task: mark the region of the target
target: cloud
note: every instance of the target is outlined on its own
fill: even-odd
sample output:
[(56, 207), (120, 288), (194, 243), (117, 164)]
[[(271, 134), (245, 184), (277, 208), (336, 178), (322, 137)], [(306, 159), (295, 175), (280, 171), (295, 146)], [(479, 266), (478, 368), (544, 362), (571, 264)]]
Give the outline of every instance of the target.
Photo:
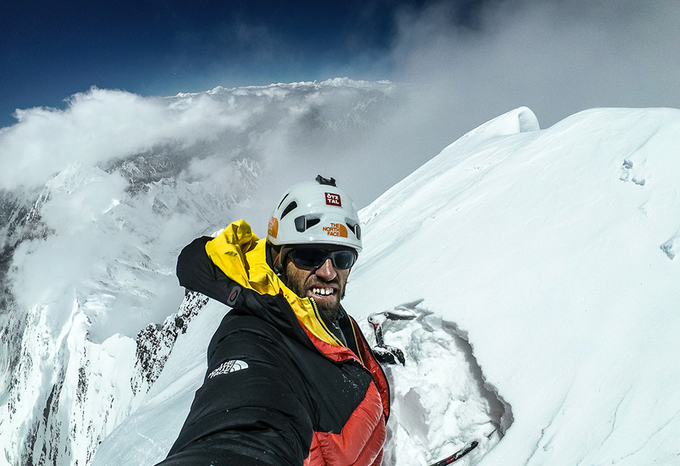
[[(94, 89), (72, 96), (65, 111), (39, 108), (18, 111), (18, 124), (0, 131), (0, 188), (39, 184), (68, 164), (78, 162), (93, 164), (120, 159), (163, 146), (202, 146), (206, 156), (216, 157), (258, 154), (263, 167), (279, 170), (282, 165), (297, 165), (297, 170), (290, 169), (291, 178), (314, 176), (317, 171), (332, 171), (349, 182), (363, 206), (461, 135), (488, 120), (522, 104), (532, 108), (544, 128), (580, 110), (601, 106), (680, 106), (680, 94), (676, 90), (676, 78), (680, 73), (680, 63), (673, 53), (680, 48), (680, 5), (675, 2), (596, 1), (490, 1), (467, 13), (473, 20), (460, 21), (461, 9), (449, 2), (431, 2), (398, 11), (393, 46), (384, 56), (372, 55), (382, 70), (388, 62), (394, 71), (394, 81), (407, 84), (394, 99), (392, 112), (371, 129), (353, 137), (349, 131), (333, 139), (327, 132), (299, 131), (306, 124), (313, 124), (315, 110), (323, 119), (334, 105), (342, 110), (341, 94), (327, 95), (316, 106), (311, 96), (301, 102), (293, 102), (289, 112), (276, 110), (277, 124), (266, 118), (274, 94), (268, 102), (251, 100), (248, 105), (230, 106), (203, 93), (181, 99), (150, 98), (115, 90)], [(276, 34), (263, 25), (236, 19), (224, 24), (218, 44), (237, 43), (261, 58), (288, 53), (274, 45)], [(369, 183), (360, 174), (368, 171), (379, 165), (382, 177)], [(270, 125), (267, 131), (249, 135), (245, 128), (254, 128), (260, 119)], [(227, 132), (231, 138), (226, 145), (218, 142)], [(358, 68), (365, 69), (365, 56), (359, 56)], [(277, 180), (274, 185), (283, 191), (285, 182)], [(351, 75), (351, 63), (342, 68)]]
[[(393, 86), (388, 83), (364, 83), (341, 79), (319, 84), (310, 83), (231, 89), (217, 88), (209, 92), (165, 98), (147, 98), (126, 92), (95, 89), (72, 97), (66, 110), (32, 109), (24, 112), (18, 123), (0, 134), (3, 170), (2, 187), (8, 189), (24, 186), (32, 188), (7, 197), (9, 209), (35, 206), (28, 225), (20, 221), (12, 228), (25, 229), (13, 236), (10, 280), (15, 301), (26, 309), (49, 301), (53, 319), (68, 319), (75, 301), (91, 322), (91, 337), (101, 341), (117, 331), (131, 336), (148, 323), (162, 321), (179, 293), (173, 271), (178, 250), (196, 236), (211, 233), (239, 218), (246, 218), (261, 235), (276, 199), (294, 182), (313, 179), (317, 174), (336, 177), (341, 185), (360, 196), (381, 187), (369, 182), (375, 177), (371, 170), (381, 153), (365, 154), (364, 149), (376, 125), (389, 113)], [(117, 312), (134, 309), (134, 318), (116, 322)], [(12, 199), (23, 197), (18, 204), (11, 205)], [(39, 284), (50, 283), (45, 290)]]
[(69, 100), (67, 109), (62, 111), (48, 108), (35, 108), (17, 111), (18, 123), (0, 131), (0, 188), (13, 189), (21, 185), (30, 186), (42, 184), (52, 175), (70, 164), (82, 162), (89, 165), (119, 159), (150, 150), (155, 147), (170, 144), (191, 145), (200, 140), (212, 138), (216, 132), (226, 127), (238, 127), (241, 123), (239, 113), (230, 113), (206, 95), (201, 95), (175, 103), (159, 98), (146, 98), (123, 91), (92, 88), (89, 92), (76, 94)]
[[(680, 3), (674, 2), (602, 1), (508, 1), (488, 1), (469, 13), (471, 19), (461, 20), (462, 9), (448, 1), (430, 2), (419, 8), (402, 8), (396, 16), (397, 32), (390, 50), (378, 62), (391, 64), (394, 81), (402, 85), (391, 114), (359, 144), (345, 150), (339, 145), (337, 153), (345, 154), (351, 150), (350, 164), (338, 166), (337, 172), (350, 181), (350, 186), (362, 201), (370, 201), (423, 164), (460, 136), (489, 120), (512, 109), (527, 106), (534, 110), (543, 129), (579, 111), (597, 107), (680, 107), (680, 96), (676, 84), (680, 71), (680, 62), (675, 55), (680, 48)], [(369, 181), (357, 173), (373, 173), (380, 173)]]
[(520, 105), (526, 105), (533, 109), (544, 126), (553, 124), (569, 115), (584, 109), (603, 106), (639, 107), (680, 106), (675, 77), (680, 74), (680, 62), (676, 56), (680, 46), (680, 3), (667, 1), (613, 1), (591, 2), (582, 0), (558, 1), (508, 1), (488, 3), (480, 12), (476, 28), (456, 26), (446, 2), (433, 3), (418, 11), (403, 11), (399, 17), (399, 34), (391, 54), (397, 70), (397, 79), (414, 83), (426, 105), (434, 106), (430, 118), (436, 119), (438, 115), (449, 119), (449, 127), (454, 126), (458, 135), (495, 116)]

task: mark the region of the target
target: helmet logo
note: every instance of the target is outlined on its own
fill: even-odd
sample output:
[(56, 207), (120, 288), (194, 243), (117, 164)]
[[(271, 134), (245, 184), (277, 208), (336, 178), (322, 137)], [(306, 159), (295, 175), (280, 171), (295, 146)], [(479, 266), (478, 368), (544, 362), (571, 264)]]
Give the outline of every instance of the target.
[(327, 205), (342, 207), (340, 195), (338, 194), (330, 193), (326, 192), (325, 194), (326, 202)]
[(347, 228), (343, 225), (338, 223), (331, 223), (330, 226), (323, 227), (323, 231), (329, 236), (343, 237), (346, 238), (348, 237), (348, 232)]
[(278, 232), (278, 221), (275, 217), (271, 217), (271, 218), (268, 225), (268, 235), (272, 237), (273, 238), (277, 238)]

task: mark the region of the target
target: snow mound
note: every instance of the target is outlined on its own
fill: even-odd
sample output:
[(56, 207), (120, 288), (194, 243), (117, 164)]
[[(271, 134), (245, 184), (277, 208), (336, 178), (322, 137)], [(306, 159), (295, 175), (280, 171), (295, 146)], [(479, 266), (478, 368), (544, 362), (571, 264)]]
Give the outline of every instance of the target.
[(520, 107), (495, 118), (469, 132), (461, 138), (458, 142), (463, 141), (467, 138), (474, 138), (478, 140), (482, 136), (486, 137), (501, 136), (505, 136), (520, 133), (536, 131), (540, 130), (540, 126), (537, 118), (533, 111), (527, 107)]

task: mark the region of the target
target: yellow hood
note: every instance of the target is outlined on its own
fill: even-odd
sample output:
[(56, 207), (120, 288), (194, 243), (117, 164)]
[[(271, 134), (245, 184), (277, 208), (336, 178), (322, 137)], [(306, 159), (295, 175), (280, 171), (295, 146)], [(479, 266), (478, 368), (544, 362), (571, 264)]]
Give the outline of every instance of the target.
[(343, 346), (341, 342), (330, 332), (319, 315), (319, 311), (312, 299), (299, 297), (286, 286), (266, 262), (266, 239), (259, 239), (252, 231), (251, 227), (242, 219), (231, 224), (216, 237), (207, 243), (205, 249), (212, 262), (230, 278), (244, 288), (253, 290), (258, 293), (272, 295), (283, 294), (296, 315), (299, 322), (318, 338), (334, 346)]

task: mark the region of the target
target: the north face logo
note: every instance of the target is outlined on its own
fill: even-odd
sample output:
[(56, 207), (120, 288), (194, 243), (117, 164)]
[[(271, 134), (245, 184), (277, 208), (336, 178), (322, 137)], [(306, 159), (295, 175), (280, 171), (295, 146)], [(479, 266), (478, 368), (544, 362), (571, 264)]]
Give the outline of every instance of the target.
[(278, 221), (275, 217), (271, 217), (271, 218), (268, 225), (268, 235), (274, 238), (277, 238), (278, 232)]
[(342, 207), (341, 203), (341, 199), (339, 194), (330, 193), (326, 192), (325, 194), (326, 200), (326, 204), (335, 206)]
[(323, 231), (329, 236), (343, 237), (346, 238), (348, 237), (348, 230), (344, 225), (336, 223), (331, 223), (330, 226), (323, 227)]
[(239, 360), (230, 360), (223, 363), (216, 369), (211, 372), (208, 376), (209, 380), (217, 376), (234, 372), (245, 369), (249, 367), (245, 361)]

